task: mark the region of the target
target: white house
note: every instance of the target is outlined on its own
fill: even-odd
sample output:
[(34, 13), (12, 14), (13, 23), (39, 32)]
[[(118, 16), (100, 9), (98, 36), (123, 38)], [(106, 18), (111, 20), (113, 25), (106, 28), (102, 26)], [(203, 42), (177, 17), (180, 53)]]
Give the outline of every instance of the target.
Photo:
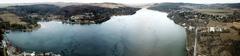
[(211, 32), (215, 32), (215, 27), (210, 27), (209, 31)]
[(34, 52), (29, 55), (34, 56), (35, 56), (35, 52)]

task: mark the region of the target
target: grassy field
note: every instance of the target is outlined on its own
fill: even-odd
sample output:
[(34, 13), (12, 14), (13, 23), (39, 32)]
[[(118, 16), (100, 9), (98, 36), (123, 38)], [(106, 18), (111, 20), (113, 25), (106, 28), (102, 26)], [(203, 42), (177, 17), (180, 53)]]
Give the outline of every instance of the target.
[(11, 24), (26, 24), (26, 22), (22, 22), (20, 18), (22, 18), (14, 14), (10, 13), (3, 13), (5, 14), (0, 14), (0, 18), (4, 21), (2, 22), (9, 22)]
[(221, 33), (220, 36), (223, 40), (231, 39), (234, 40), (240, 40), (239, 36), (240, 38), (240, 35), (239, 35), (237, 30), (230, 28), (233, 26), (239, 28), (240, 28), (239, 24), (240, 26), (240, 22), (226, 23), (219, 22), (215, 21), (209, 21), (209, 24), (207, 25), (208, 27), (221, 26), (225, 28), (227, 28), (231, 31), (228, 33)]
[(194, 11), (200, 12), (205, 14), (216, 15), (226, 15), (233, 14), (233, 10), (223, 9), (195, 9)]

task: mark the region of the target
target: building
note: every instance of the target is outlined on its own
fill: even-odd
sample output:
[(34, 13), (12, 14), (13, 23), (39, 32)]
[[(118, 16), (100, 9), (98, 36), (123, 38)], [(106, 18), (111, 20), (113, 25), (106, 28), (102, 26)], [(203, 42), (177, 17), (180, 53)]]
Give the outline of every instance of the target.
[(209, 30), (211, 32), (215, 32), (215, 27), (210, 27)]

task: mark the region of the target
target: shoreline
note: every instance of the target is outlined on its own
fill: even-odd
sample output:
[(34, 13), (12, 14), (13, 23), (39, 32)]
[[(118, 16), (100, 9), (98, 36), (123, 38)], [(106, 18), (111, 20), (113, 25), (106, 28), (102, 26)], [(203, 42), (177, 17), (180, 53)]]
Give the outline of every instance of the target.
[[(240, 35), (240, 31), (235, 29), (240, 29), (238, 26), (240, 22), (239, 22), (236, 20), (230, 20), (230, 22), (225, 22), (220, 20), (220, 21), (213, 19), (198, 19), (199, 15), (198, 14), (197, 19), (195, 16), (195, 19), (188, 19), (183, 16), (178, 16), (182, 13), (180, 9), (179, 11), (181, 12), (167, 12), (168, 14), (168, 18), (172, 20), (177, 24), (185, 28), (186, 30), (187, 35), (186, 42), (186, 49), (187, 55), (185, 56), (195, 56), (193, 55), (194, 49), (194, 42), (196, 37), (195, 34), (195, 29), (200, 27), (200, 28), (197, 33), (200, 36), (197, 36), (197, 41), (199, 41), (195, 43), (197, 43), (196, 50), (197, 52), (194, 54), (199, 55), (204, 55), (208, 56), (215, 55), (219, 56), (220, 55), (225, 55), (230, 56), (239, 55), (237, 54), (239, 50), (235, 49), (238, 47), (236, 45), (240, 43), (240, 39), (238, 38)], [(194, 16), (194, 14), (188, 14), (191, 16)], [(203, 18), (207, 18), (209, 17), (205, 17)], [(186, 11), (188, 12), (190, 11)], [(232, 34), (232, 38), (231, 36)], [(190, 12), (191, 13), (191, 10)]]

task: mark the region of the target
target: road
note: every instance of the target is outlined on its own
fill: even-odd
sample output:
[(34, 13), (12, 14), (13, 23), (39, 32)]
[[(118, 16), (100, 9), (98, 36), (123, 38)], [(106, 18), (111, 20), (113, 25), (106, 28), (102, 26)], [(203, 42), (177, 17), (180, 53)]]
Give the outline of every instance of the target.
[(196, 28), (195, 31), (195, 36), (194, 49), (193, 56), (196, 56), (197, 54), (197, 42), (198, 32), (198, 28)]

